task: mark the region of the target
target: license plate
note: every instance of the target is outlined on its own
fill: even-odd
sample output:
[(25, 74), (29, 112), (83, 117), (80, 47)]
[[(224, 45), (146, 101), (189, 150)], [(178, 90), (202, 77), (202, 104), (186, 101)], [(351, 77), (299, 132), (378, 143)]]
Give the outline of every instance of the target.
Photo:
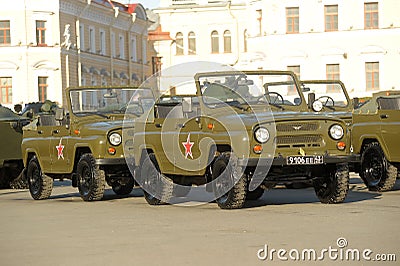
[(288, 156), (287, 159), (287, 165), (310, 165), (323, 164), (323, 156), (321, 155), (316, 155), (312, 156)]

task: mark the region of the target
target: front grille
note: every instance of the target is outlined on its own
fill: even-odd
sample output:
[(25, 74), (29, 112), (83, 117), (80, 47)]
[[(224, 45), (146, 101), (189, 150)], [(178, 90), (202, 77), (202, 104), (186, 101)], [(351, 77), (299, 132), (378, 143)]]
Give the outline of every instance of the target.
[(318, 135), (296, 135), (294, 136), (277, 136), (275, 139), (275, 143), (276, 141), (277, 148), (289, 148), (308, 147), (320, 147), (323, 141), (323, 140), (322, 136)]
[(315, 131), (318, 129), (319, 125), (318, 123), (309, 123), (311, 122), (305, 123), (300, 123), (302, 122), (295, 123), (291, 122), (293, 123), (277, 123), (276, 126), (276, 131), (279, 132), (291, 132), (310, 131)]

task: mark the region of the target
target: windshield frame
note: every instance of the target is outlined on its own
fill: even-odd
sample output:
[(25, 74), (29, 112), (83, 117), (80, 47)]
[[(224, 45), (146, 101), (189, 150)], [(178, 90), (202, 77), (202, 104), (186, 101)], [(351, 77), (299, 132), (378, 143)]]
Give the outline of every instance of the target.
[[(68, 107), (71, 113), (72, 114), (77, 117), (96, 116), (103, 119), (113, 115), (125, 115), (125, 111), (127, 106), (131, 103), (131, 97), (136, 93), (133, 91), (146, 91), (146, 94), (150, 96), (142, 99), (149, 98), (155, 99), (154, 93), (151, 89), (133, 86), (103, 86), (99, 87), (87, 86), (81, 86), (83, 87), (68, 88), (66, 92), (68, 99)], [(83, 103), (79, 101), (75, 103), (73, 98), (77, 97), (73, 93), (85, 92), (84, 91), (92, 92), (96, 91), (104, 94), (99, 96), (102, 98), (104, 106), (99, 108), (101, 106), (95, 106), (92, 110), (88, 109), (76, 109), (75, 106), (76, 104), (82, 108)], [(113, 96), (105, 97), (108, 91), (115, 91), (119, 92), (124, 91), (132, 91), (131, 96), (121, 98), (117, 98), (122, 94), (116, 94), (116, 98)], [(104, 101), (107, 99), (115, 99), (117, 103), (112, 104), (108, 104)], [(139, 99), (138, 106), (142, 105), (141, 104)], [(82, 97), (81, 93), (78, 97)], [(118, 104), (119, 109), (116, 109)], [(105, 108), (102, 110), (98, 109)], [(120, 102), (120, 100), (124, 100)]]

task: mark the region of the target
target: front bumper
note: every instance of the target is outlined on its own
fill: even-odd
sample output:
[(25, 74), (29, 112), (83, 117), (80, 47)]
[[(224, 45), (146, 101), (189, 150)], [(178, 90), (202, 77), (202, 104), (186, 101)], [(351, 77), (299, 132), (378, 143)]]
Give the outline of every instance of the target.
[(125, 158), (102, 158), (100, 159), (96, 159), (96, 165), (125, 165), (127, 164)]

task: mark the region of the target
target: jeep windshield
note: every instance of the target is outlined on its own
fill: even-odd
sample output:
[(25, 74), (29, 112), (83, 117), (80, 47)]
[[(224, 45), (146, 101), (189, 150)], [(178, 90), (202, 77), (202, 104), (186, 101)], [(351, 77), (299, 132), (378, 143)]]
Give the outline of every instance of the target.
[(308, 80), (306, 81), (301, 81), (302, 89), (306, 99), (310, 93), (315, 93), (315, 100), (320, 101), (325, 108), (324, 110), (329, 111), (334, 111), (338, 110), (343, 111), (348, 108), (350, 112), (352, 107), (350, 103), (350, 100), (343, 83), (337, 80)]
[(148, 99), (154, 101), (153, 92), (149, 89), (141, 89), (129, 87), (109, 87), (103, 88), (79, 88), (70, 90), (70, 96), (72, 111), (75, 115), (80, 116), (96, 115), (102, 117), (108, 117), (113, 114), (124, 114), (128, 108), (130, 113), (139, 115), (143, 114), (145, 107), (147, 110), (146, 103)]
[(280, 72), (276, 71), (272, 72), (264, 71), (265, 72), (250, 71), (245, 72), (224, 72), (204, 73), (198, 75), (198, 81), (205, 104), (211, 108), (216, 108), (228, 105), (238, 107), (243, 109), (247, 106), (255, 107), (260, 106), (264, 107), (267, 103), (272, 106), (282, 110), (299, 106), (302, 102), (296, 85), (296, 81), (292, 73), (284, 71)]

